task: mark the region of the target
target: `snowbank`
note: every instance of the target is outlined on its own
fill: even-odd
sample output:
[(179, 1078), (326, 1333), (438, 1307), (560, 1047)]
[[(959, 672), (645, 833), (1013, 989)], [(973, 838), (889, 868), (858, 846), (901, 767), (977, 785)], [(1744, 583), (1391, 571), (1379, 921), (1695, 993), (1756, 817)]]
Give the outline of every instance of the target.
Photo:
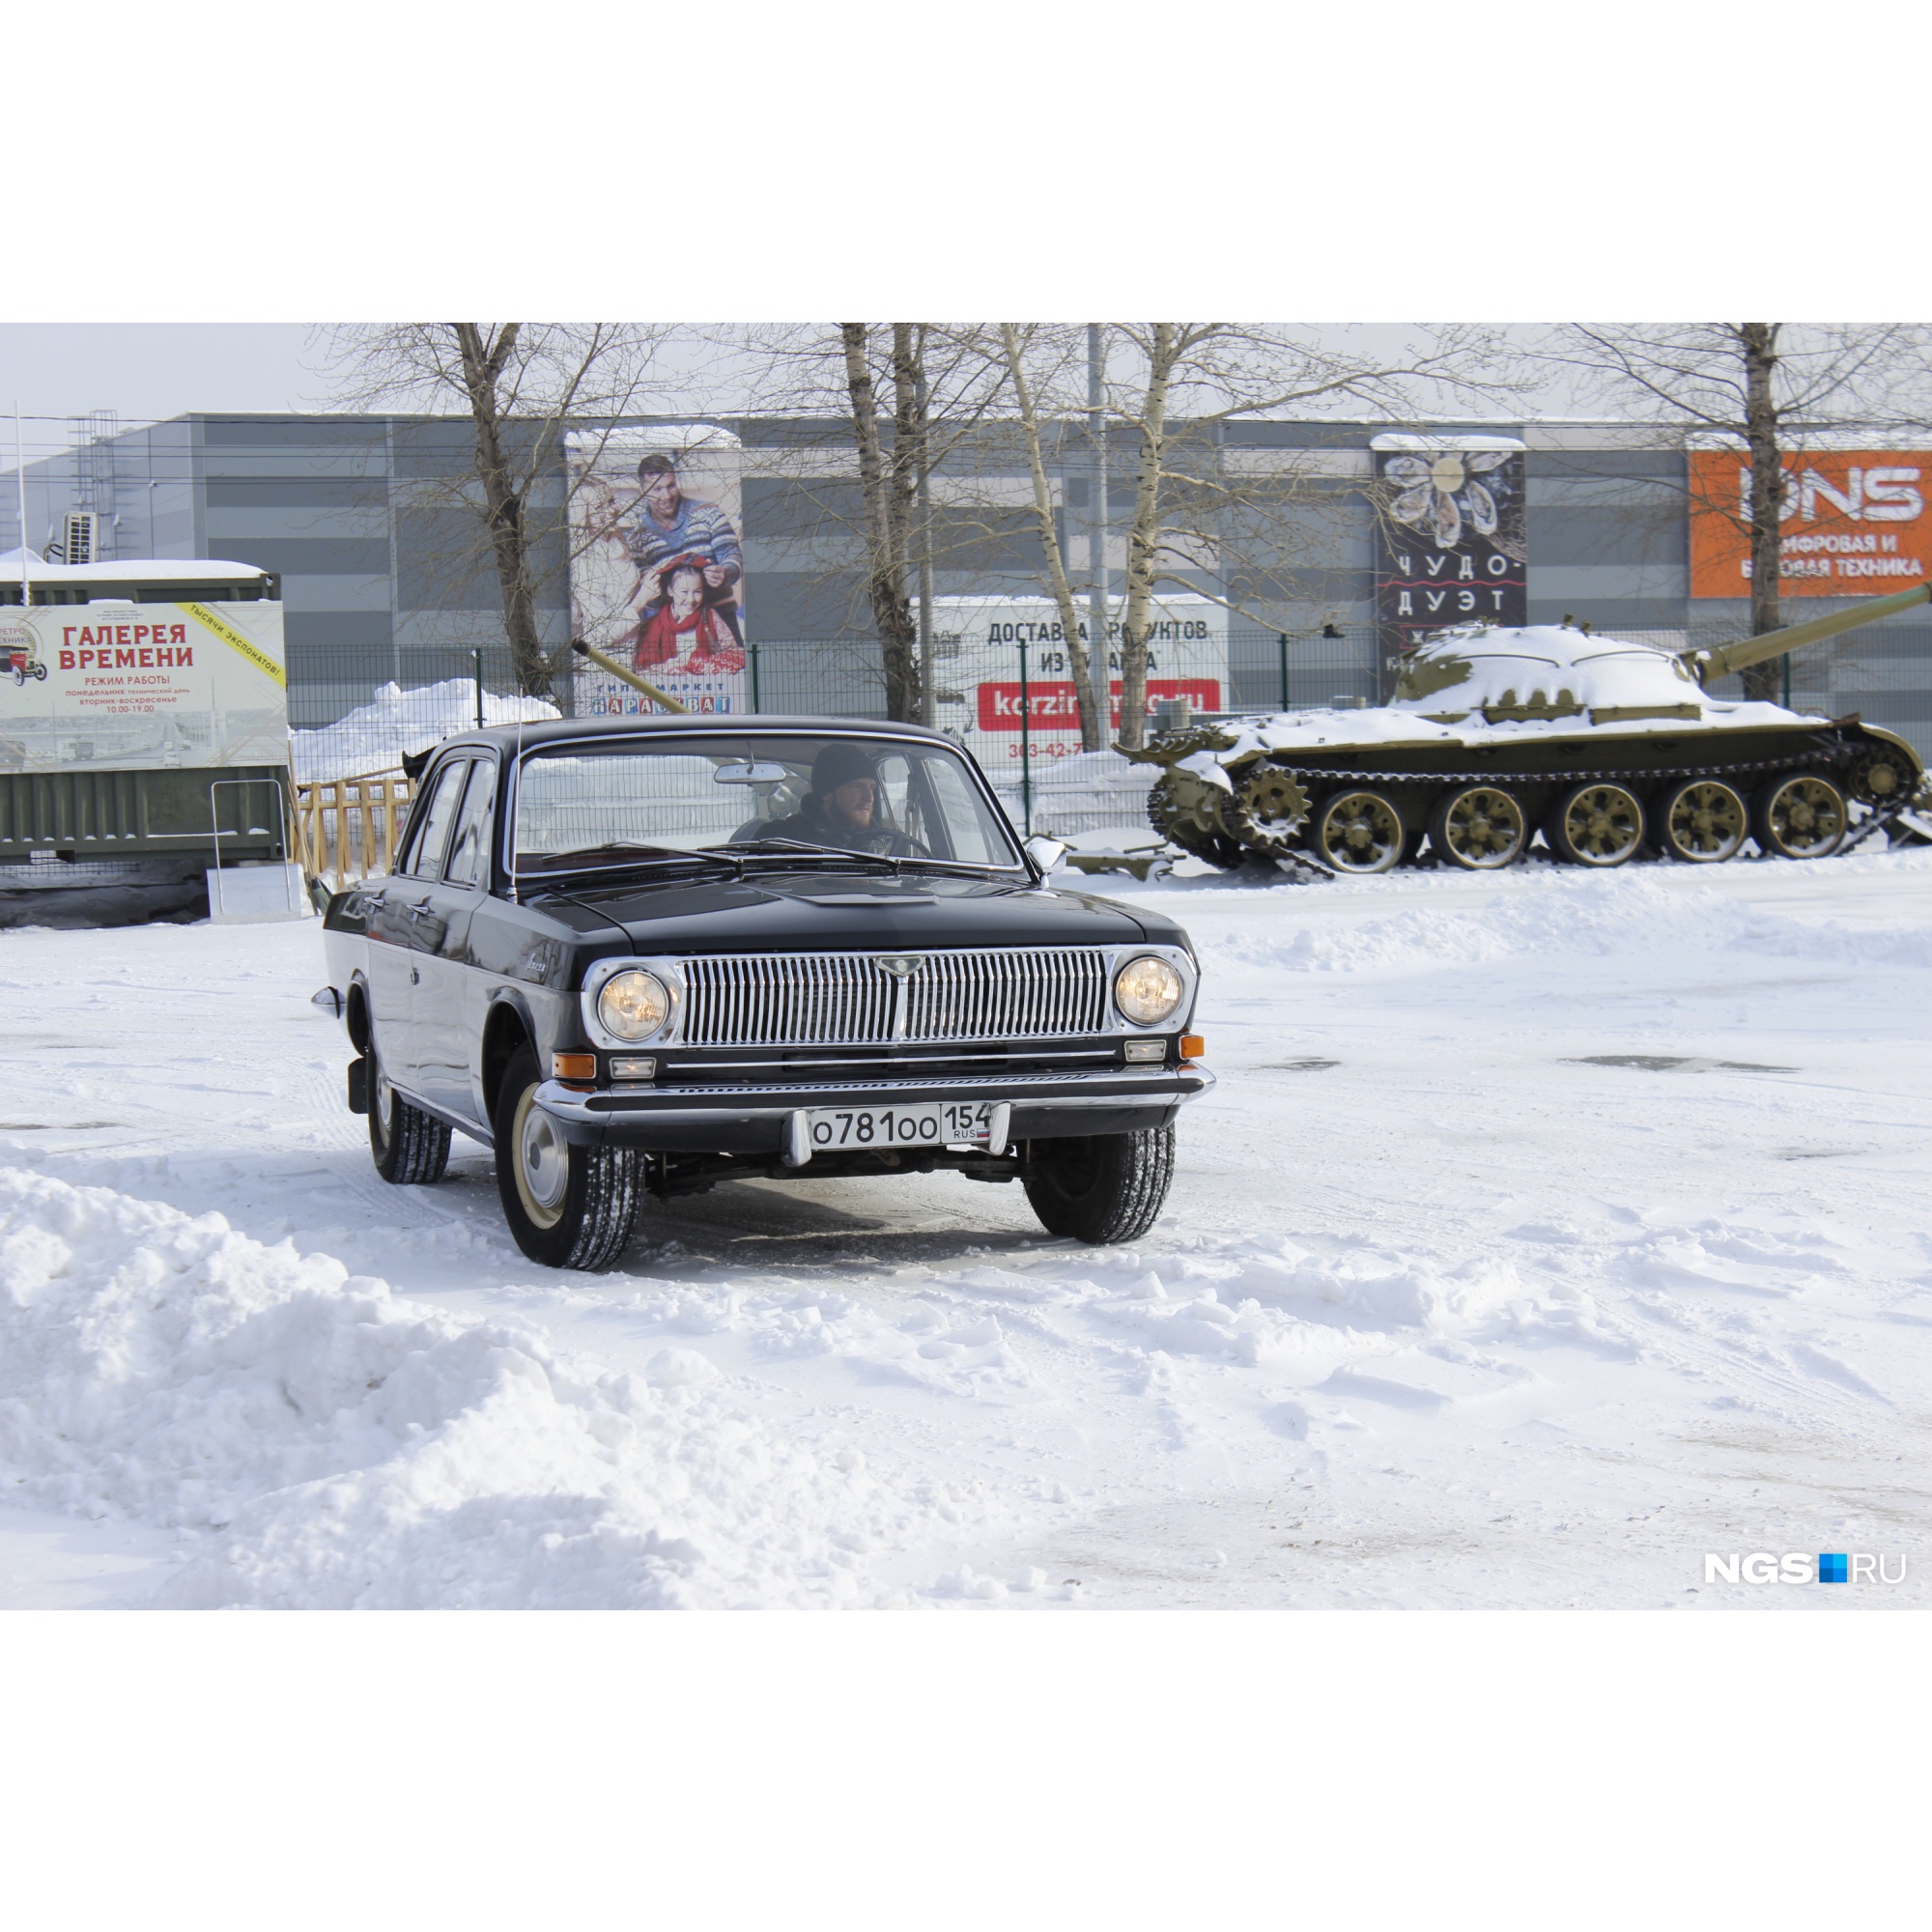
[[(370, 701), (329, 726), (291, 732), (292, 770), (298, 783), (397, 769), (405, 753), (419, 753), (453, 733), (476, 726), (476, 688), (472, 680), (459, 678), (405, 691), (393, 682), (382, 686)], [(555, 704), (542, 698), (484, 694), (483, 723), (491, 725), (552, 719), (560, 715)]]
[(720, 1392), (712, 1365), (688, 1349), (661, 1350), (642, 1379), (559, 1359), (535, 1330), (430, 1310), (327, 1258), (252, 1241), (223, 1220), (18, 1171), (0, 1175), (0, 1456), (13, 1500), (97, 1516), (126, 1516), (188, 1532), (162, 1601), (181, 1606), (698, 1606), (860, 1602), (873, 1597), (851, 1552), (886, 1531), (880, 1490), (861, 1470), (833, 1467), (769, 1431)]
[(1478, 910), (1457, 912), (1422, 906), (1338, 929), (1256, 924), (1197, 942), (1209, 967), (1219, 962), (1297, 972), (1414, 971), (1539, 956), (1637, 957), (1649, 960), (1674, 952), (1771, 954), (1848, 964), (1932, 967), (1932, 932), (1918, 924), (1852, 929), (1828, 920), (1804, 920), (1738, 903), (1710, 887), (1688, 889), (1680, 877), (1580, 875), (1539, 868), (1510, 882)]

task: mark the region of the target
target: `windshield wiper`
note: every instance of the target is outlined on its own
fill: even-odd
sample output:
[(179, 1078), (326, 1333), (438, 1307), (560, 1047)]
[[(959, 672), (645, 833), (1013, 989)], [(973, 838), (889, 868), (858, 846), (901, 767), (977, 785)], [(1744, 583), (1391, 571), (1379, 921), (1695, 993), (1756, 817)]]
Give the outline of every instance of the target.
[(871, 853), (859, 849), (819, 844), (780, 836), (735, 842), (726, 847), (703, 848), (717, 853), (784, 858), (801, 853), (823, 859), (850, 860), (891, 869), (896, 878), (908, 868), (950, 876), (980, 877), (1019, 868), (938, 858), (925, 854), (894, 855)]
[(601, 865), (617, 866), (669, 863), (711, 865), (719, 864), (719, 855), (705, 850), (686, 850), (624, 841), (611, 841), (598, 846), (547, 855), (520, 866), (519, 870), (534, 872), (585, 868)]
[(868, 852), (862, 849), (831, 845), (775, 836), (732, 842), (728, 847), (705, 848), (713, 851), (751, 855), (802, 853), (818, 856), (851, 859), (896, 867), (900, 861), (889, 855)]

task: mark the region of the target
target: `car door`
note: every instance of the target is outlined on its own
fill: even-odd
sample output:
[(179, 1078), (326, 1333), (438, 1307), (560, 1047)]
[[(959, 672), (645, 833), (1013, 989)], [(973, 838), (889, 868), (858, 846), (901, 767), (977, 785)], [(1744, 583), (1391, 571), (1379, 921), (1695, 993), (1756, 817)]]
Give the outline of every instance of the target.
[(394, 871), (378, 892), (366, 897), (371, 1016), (376, 1052), (390, 1082), (411, 1093), (420, 1093), (420, 1057), (416, 1036), (416, 997), (425, 940), (426, 890), (421, 873), (431, 866), (439, 876), (469, 760), (462, 757), (445, 761), (430, 772)]
[(421, 1097), (460, 1119), (482, 1120), (474, 1069), (488, 987), (470, 964), (469, 941), (472, 918), (491, 882), (491, 840), (497, 776), (496, 760), (482, 755), (471, 763), (440, 878), (422, 878), (427, 906), (416, 922), (420, 980), (414, 990), (414, 1031)]

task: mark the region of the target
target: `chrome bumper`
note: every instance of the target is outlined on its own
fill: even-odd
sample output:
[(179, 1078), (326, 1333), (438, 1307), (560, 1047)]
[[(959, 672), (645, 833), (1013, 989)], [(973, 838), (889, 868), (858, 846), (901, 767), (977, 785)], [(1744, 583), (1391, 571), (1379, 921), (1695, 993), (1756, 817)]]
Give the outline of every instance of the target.
[(538, 1087), (534, 1103), (558, 1122), (568, 1140), (577, 1145), (617, 1144), (673, 1151), (773, 1152), (792, 1148), (791, 1118), (807, 1109), (980, 1097), (1008, 1108), (1008, 1138), (1127, 1131), (1165, 1123), (1177, 1106), (1211, 1089), (1215, 1078), (1206, 1067), (1191, 1064), (1175, 1067), (1113, 1067), (1092, 1071), (904, 1078), (810, 1083), (585, 1089), (549, 1080)]

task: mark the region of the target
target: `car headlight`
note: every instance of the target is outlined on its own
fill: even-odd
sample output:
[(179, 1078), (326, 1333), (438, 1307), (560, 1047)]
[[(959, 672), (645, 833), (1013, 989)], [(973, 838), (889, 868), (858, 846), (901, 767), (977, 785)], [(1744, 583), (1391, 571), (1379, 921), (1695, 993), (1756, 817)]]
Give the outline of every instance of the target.
[(1142, 955), (1126, 962), (1115, 977), (1114, 991), (1117, 1006), (1129, 1020), (1141, 1025), (1156, 1025), (1172, 1015), (1181, 1001), (1185, 989), (1181, 977), (1172, 965), (1157, 956)]
[(611, 1036), (624, 1040), (641, 1040), (662, 1030), (669, 1016), (672, 1002), (665, 984), (656, 975), (641, 969), (629, 969), (613, 975), (600, 990), (597, 1005), (599, 1021)]

